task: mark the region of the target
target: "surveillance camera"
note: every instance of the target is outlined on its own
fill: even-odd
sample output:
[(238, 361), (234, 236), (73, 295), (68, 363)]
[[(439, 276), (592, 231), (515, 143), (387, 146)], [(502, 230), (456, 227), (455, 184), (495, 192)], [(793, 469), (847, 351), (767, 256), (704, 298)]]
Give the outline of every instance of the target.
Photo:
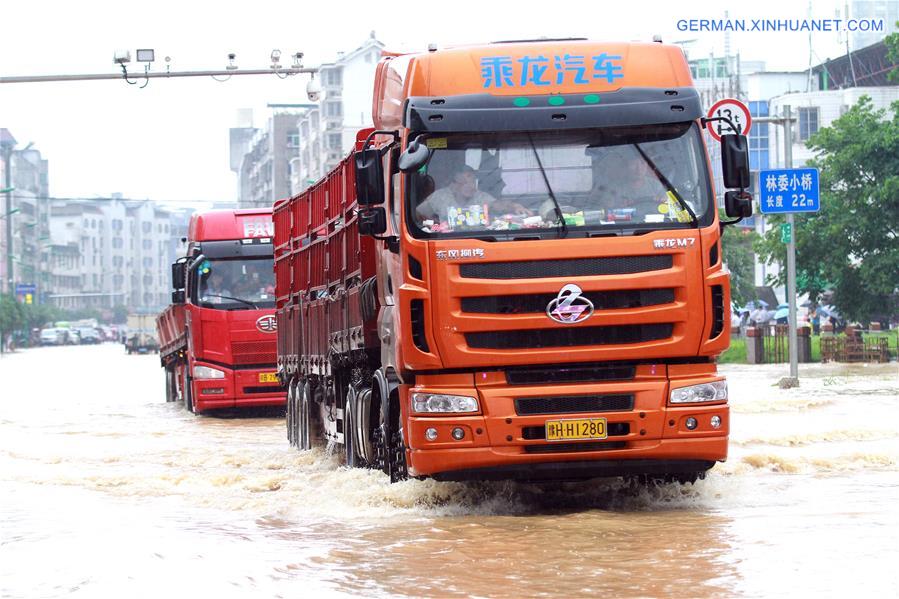
[(229, 60), (233, 60), (236, 58), (236, 54), (234, 53), (228, 53), (228, 55), (227, 56)]
[(281, 51), (277, 49), (272, 50), (272, 51), (270, 56), (273, 63), (275, 63), (279, 62), (281, 54)]
[(131, 55), (130, 50), (116, 50), (114, 53), (114, 64), (123, 64), (131, 62)]
[(308, 99), (312, 102), (316, 102), (320, 100), (322, 96), (322, 89), (320, 83), (315, 79), (311, 79), (307, 84), (306, 91)]
[(303, 62), (304, 52), (296, 52), (293, 56), (293, 68), (299, 69), (303, 68)]

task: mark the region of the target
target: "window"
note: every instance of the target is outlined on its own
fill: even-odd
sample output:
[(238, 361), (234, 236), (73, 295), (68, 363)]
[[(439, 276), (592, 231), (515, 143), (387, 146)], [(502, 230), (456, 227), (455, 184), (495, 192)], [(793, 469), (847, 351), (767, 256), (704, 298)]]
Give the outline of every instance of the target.
[(819, 125), (819, 107), (798, 107), (799, 117), (799, 140), (803, 142), (807, 141), (810, 137), (818, 131)]
[(120, 237), (114, 237), (112, 240), (112, 246), (113, 248), (117, 248), (119, 249), (123, 247), (123, 239)]
[(328, 135), (328, 140), (327, 144), (329, 148), (336, 149), (340, 149), (342, 144), (342, 135), (338, 133), (332, 133)]
[[(750, 166), (751, 170), (761, 170), (769, 168), (769, 123), (756, 123), (751, 129), (748, 140), (749, 144), (749, 150)], [(767, 101), (750, 101), (749, 106), (750, 112), (753, 118), (758, 117), (765, 117), (769, 115)]]
[(294, 131), (287, 134), (287, 146), (290, 148), (298, 148), (300, 144), (300, 137), (298, 132)]
[(148, 222), (143, 222), (142, 225), (142, 229), (143, 233), (150, 233), (152, 230), (152, 223)]
[(322, 74), (323, 81), (326, 86), (340, 86), (342, 83), (342, 70), (339, 68), (324, 70)]
[(338, 117), (342, 116), (342, 104), (339, 102), (326, 102), (325, 107), (325, 117)]
[(143, 264), (144, 268), (150, 268), (153, 266), (153, 262), (152, 258), (146, 257), (143, 260)]
[(152, 249), (152, 241), (148, 239), (144, 239), (142, 242), (142, 248), (146, 250), (148, 250)]

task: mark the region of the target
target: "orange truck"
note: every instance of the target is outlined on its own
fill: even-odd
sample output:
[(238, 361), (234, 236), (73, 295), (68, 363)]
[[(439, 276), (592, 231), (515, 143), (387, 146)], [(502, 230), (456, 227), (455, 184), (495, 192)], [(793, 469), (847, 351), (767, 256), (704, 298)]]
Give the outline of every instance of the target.
[(454, 48), (383, 57), (376, 70), (372, 128), (359, 132), (355, 151), (307, 191), (274, 206), (279, 378), (287, 387), (287, 437), (302, 450), (320, 441), (341, 446), (348, 466), (381, 468), (394, 482), (412, 476), (448, 480), (565, 480), (612, 476), (693, 482), (727, 456), (729, 421), (727, 384), (716, 368), (716, 357), (729, 346), (729, 276), (722, 263), (720, 228), (751, 214), (746, 137), (722, 136), (725, 211), (732, 220), (719, 221), (712, 171), (702, 132), (707, 123), (682, 50), (658, 43), (599, 43), (582, 40), (537, 40)]

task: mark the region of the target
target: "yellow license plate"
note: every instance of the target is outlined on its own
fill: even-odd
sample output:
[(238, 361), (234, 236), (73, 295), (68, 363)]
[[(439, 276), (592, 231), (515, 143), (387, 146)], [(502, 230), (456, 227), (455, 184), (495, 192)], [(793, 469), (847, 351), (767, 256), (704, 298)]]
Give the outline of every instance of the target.
[(259, 373), (258, 377), (259, 383), (278, 383), (277, 373)]
[(592, 418), (590, 419), (575, 419), (549, 420), (545, 422), (546, 438), (547, 441), (607, 439), (607, 422), (605, 418)]

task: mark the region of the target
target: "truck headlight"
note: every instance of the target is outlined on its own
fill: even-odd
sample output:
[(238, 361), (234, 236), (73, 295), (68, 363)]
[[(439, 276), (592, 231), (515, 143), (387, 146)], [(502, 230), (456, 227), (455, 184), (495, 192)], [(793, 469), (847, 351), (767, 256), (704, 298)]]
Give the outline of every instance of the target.
[(672, 389), (670, 393), (670, 403), (675, 404), (690, 404), (708, 402), (714, 402), (727, 401), (728, 397), (727, 385), (726, 381), (715, 381), (713, 382), (705, 383)]
[(473, 413), (479, 411), (479, 405), (477, 399), (473, 397), (430, 393), (412, 393), (412, 403), (413, 411), (417, 413)]
[(221, 379), (225, 378), (225, 374), (223, 371), (209, 367), (200, 365), (195, 365), (193, 369), (193, 377), (196, 379)]

